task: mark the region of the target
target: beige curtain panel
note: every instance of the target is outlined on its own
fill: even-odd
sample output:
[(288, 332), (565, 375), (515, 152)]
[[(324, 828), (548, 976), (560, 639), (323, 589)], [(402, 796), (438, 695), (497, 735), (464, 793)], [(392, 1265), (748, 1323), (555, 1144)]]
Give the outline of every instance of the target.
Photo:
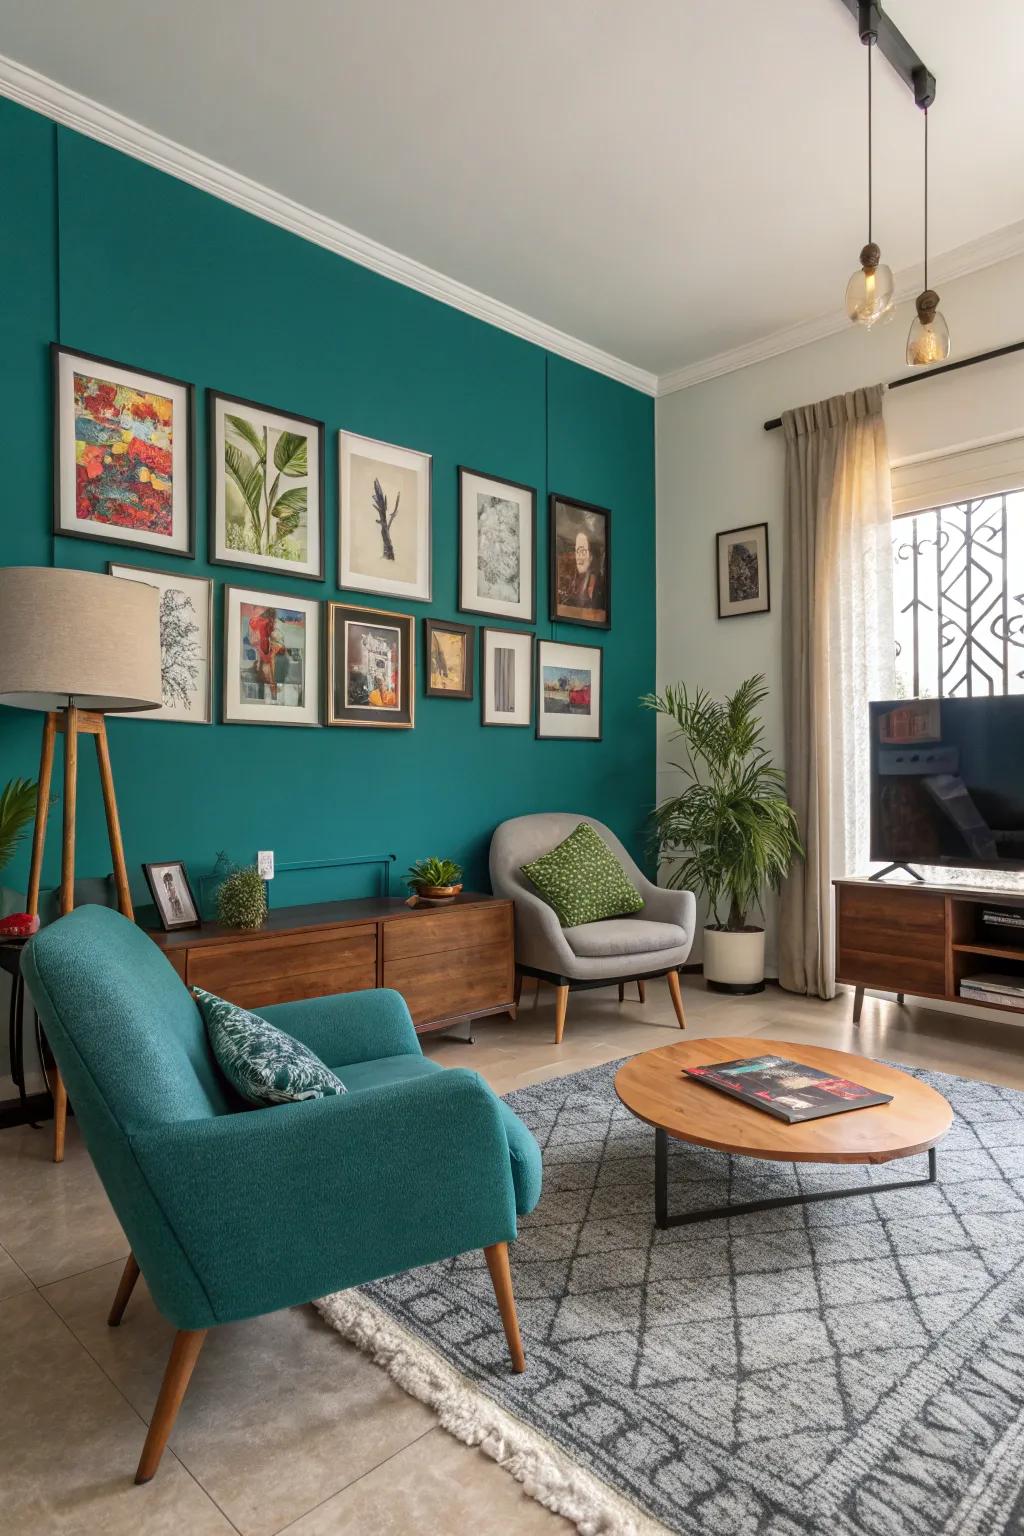
[(782, 891), (779, 919), (779, 980), (787, 990), (829, 998), (835, 995), (833, 878), (865, 871), (869, 851), (868, 700), (892, 696), (894, 678), (890, 469), (882, 410), (882, 384), (787, 412), (783, 417), (786, 452), (785, 556), (783, 598), (783, 667), (787, 782), (807, 857), (794, 868)]

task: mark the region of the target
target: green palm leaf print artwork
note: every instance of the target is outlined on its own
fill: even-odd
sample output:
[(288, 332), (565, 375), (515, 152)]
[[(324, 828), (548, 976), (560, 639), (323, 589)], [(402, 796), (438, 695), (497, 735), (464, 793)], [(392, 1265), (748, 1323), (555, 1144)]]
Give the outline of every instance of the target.
[(224, 456), (227, 541), (230, 548), (290, 561), (303, 562), (308, 558), (308, 484), (287, 486), (283, 482), (309, 478), (309, 443), (305, 434), (256, 425), (242, 416), (226, 413)]

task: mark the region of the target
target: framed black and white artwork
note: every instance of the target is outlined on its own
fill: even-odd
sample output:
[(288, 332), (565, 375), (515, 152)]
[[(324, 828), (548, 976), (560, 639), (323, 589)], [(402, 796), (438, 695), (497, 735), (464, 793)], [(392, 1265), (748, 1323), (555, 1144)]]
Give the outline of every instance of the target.
[(159, 617), (162, 703), (158, 709), (135, 712), (132, 718), (204, 724), (212, 722), (213, 584), (209, 578), (182, 575), (109, 562), (108, 573), (112, 576), (152, 585), (159, 592)]
[(528, 631), (481, 628), (481, 719), (484, 726), (529, 726), (532, 718), (533, 663), (534, 636)]
[(431, 498), (432, 458), (429, 454), (340, 431), (339, 436), (339, 587), (353, 590), (426, 602), (431, 599)]
[(719, 532), (716, 537), (718, 617), (722, 619), (770, 611), (768, 524), (761, 523)]
[(536, 618), (536, 584), (535, 561), (536, 525), (536, 491), (531, 487), (459, 466), (459, 610), (533, 624)]

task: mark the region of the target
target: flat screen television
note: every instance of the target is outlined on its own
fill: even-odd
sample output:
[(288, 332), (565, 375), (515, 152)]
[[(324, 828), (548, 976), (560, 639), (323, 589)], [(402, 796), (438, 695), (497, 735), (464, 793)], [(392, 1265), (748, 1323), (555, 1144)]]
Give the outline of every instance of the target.
[(995, 869), (1024, 869), (1024, 696), (879, 701), (870, 703), (871, 777), (871, 856), (874, 861)]

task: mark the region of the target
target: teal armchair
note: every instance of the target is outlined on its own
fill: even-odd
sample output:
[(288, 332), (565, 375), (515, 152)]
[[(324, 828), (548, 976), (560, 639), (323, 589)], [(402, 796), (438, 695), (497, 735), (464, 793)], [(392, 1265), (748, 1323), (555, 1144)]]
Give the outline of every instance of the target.
[(138, 1483), (153, 1477), (208, 1328), (295, 1304), (477, 1248), (484, 1249), (515, 1371), (525, 1367), (511, 1285), (507, 1243), (516, 1237), (517, 1216), (534, 1208), (542, 1187), (540, 1151), (530, 1132), (473, 1071), (441, 1068), (423, 1057), (405, 1002), (396, 991), (375, 990), (266, 1007), (260, 1014), (306, 1044), (342, 1077), (349, 1092), (336, 1097), (263, 1108), (245, 1106), (218, 1072), (192, 995), (159, 949), (132, 922), (106, 908), (83, 906), (43, 930), (26, 947), (21, 967), (96, 1168), (132, 1247), (108, 1321), (118, 1325), (141, 1269), (158, 1310), (178, 1329), (137, 1473)]

